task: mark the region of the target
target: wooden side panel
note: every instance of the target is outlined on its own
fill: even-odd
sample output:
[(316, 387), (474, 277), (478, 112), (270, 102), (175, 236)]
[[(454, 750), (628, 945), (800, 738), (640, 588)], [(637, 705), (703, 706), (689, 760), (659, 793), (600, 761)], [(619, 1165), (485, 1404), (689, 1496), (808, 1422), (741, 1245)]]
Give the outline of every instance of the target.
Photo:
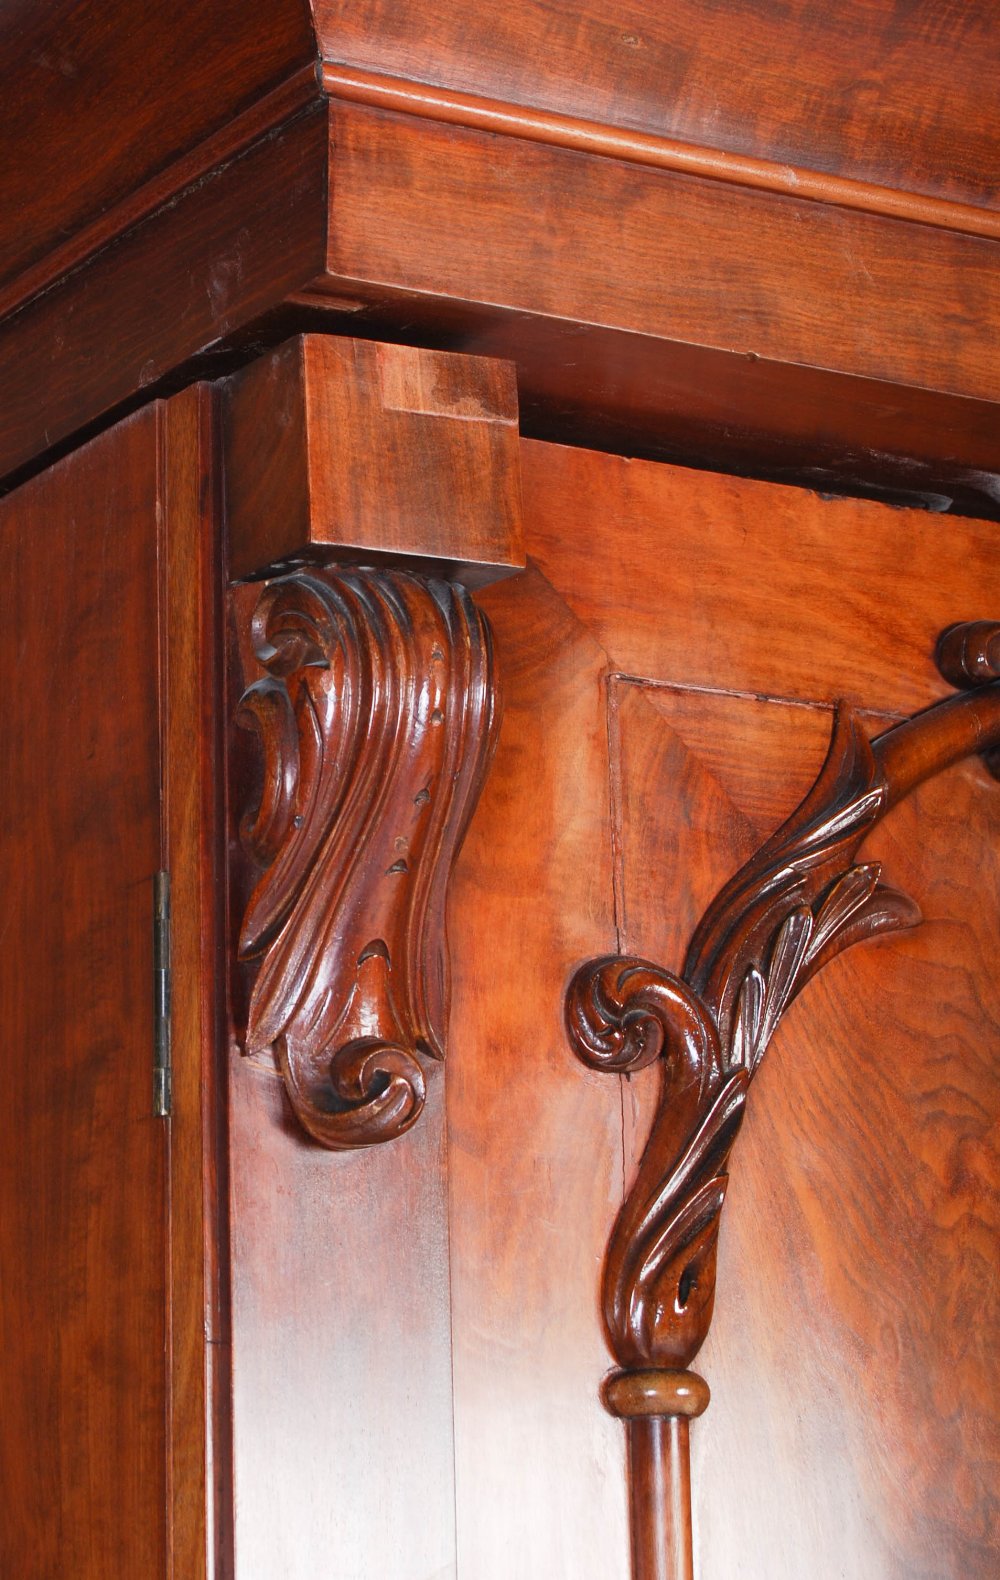
[(166, 1563), (166, 1124), (152, 1115), (152, 876), (160, 865), (156, 607), (157, 439), (155, 411), (129, 419), (0, 505), (0, 658), (5, 676), (3, 796), (0, 800), (0, 879), (4, 900), (0, 985), (4, 1022), (4, 1099), (0, 1112), (0, 1354), (4, 1356), (0, 1448), (0, 1572), (22, 1580), (160, 1576)]
[[(642, 1148), (656, 1095), (654, 1069), (622, 1083), (573, 1064), (559, 1019), (567, 978), (583, 957), (619, 945), (679, 968), (695, 922), (719, 886), (810, 787), (827, 749), (833, 696), (851, 694), (873, 733), (945, 692), (930, 658), (938, 629), (997, 600), (990, 527), (878, 507), (525, 442), (522, 448), (528, 575), (479, 595), (496, 628), (508, 702), (496, 763), (457, 868), (451, 912), (456, 994), (448, 1071), (459, 1572), (476, 1578), (626, 1580), (629, 1572), (622, 1429), (603, 1414), (597, 1390), (610, 1365), (597, 1304), (603, 1245)], [(698, 1579), (950, 1580), (993, 1573), (1000, 1536), (995, 1490), (1000, 1435), (993, 1401), (998, 1310), (997, 1002), (997, 785), (974, 762), (921, 789), (862, 851), (923, 906), (921, 930), (867, 945), (829, 967), (782, 1024), (751, 1097), (724, 1219), (715, 1326), (700, 1359), (714, 1399), (693, 1430)]]
[(228, 1311), (224, 1123), (225, 1069), (220, 984), (224, 979), (220, 832), (223, 799), (219, 765), (220, 695), (221, 545), (212, 390), (197, 384), (159, 407), (163, 486), (163, 606), (165, 863), (171, 875), (171, 911), (173, 1103), (170, 1125), (171, 1476), (172, 1580), (202, 1580), (230, 1575), (231, 1518)]
[(233, 1051), (231, 1067), (231, 1185), (233, 1253), (233, 1385), (236, 1577), (241, 1580), (261, 1577), (420, 1580), (455, 1577), (455, 1525), (443, 1085), (439, 1066), (429, 1071), (427, 1103), (414, 1130), (391, 1142), (358, 1152), (331, 1152), (305, 1137), (277, 1074)]
[(618, 1575), (627, 1540), (623, 1446), (616, 1426), (600, 1409), (595, 1386), (605, 1364), (595, 1279), (606, 1223), (621, 1190), (621, 1106), (616, 1084), (574, 1070), (562, 1027), (561, 989), (572, 970), (592, 952), (613, 948), (606, 732), (602, 694), (606, 658), (536, 571), (480, 595), (496, 629), (506, 703), (496, 760), (456, 869), (450, 916), (454, 981), (452, 1032), (447, 1060), (459, 1561), (461, 1580), (563, 1580)]
[[(940, 1580), (992, 1573), (1000, 1557), (995, 1345), (1000, 1326), (998, 1149), (1000, 1005), (996, 984), (1000, 796), (983, 767), (970, 763), (925, 787), (870, 839), (860, 859), (882, 859), (887, 880), (919, 900), (926, 919), (917, 932), (865, 946), (836, 962), (809, 988), (781, 1026), (751, 1095), (748, 1119), (733, 1155), (730, 1197), (724, 1214), (715, 1321), (698, 1363), (713, 1388), (712, 1406), (692, 1432), (700, 1580), (745, 1576)], [(711, 894), (794, 805), (821, 763), (830, 716), (826, 709), (620, 682), (617, 715), (621, 757), (622, 889), (629, 947), (678, 968), (691, 928)], [(647, 1071), (629, 1089), (635, 1157), (644, 1137), (657, 1072)]]

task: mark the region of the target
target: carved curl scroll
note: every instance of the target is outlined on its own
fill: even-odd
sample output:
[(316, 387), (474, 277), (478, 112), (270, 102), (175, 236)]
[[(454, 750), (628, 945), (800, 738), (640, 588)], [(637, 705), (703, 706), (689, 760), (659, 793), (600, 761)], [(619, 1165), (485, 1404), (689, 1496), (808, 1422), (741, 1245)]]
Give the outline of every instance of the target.
[(625, 1074), (661, 1058), (662, 1088), (656, 1117), (636, 1178), (611, 1232), (603, 1273), (602, 1306), (609, 1343), (618, 1364), (630, 1371), (689, 1367), (709, 1330), (714, 1302), (718, 1229), (728, 1181), (728, 1158), (743, 1119), (748, 1088), (785, 1010), (814, 975), (837, 954), (856, 942), (920, 922), (917, 906), (881, 882), (878, 863), (853, 864), (857, 849), (881, 817), (921, 781), (973, 753), (990, 754), (1000, 743), (1000, 684), (996, 683), (1000, 626), (980, 621), (946, 632), (939, 655), (945, 677), (970, 689), (870, 741), (850, 707), (839, 706), (825, 767), (801, 806), (717, 894), (692, 938), (681, 977), (637, 957), (605, 956), (581, 966), (570, 983), (565, 1006), (568, 1037), (576, 1054), (591, 1067)]
[(425, 1061), (442, 1059), (449, 1001), (444, 917), (447, 879), (489, 766), (500, 720), (489, 626), (463, 586), (397, 571), (308, 569), (268, 582), (252, 614), (251, 645), (261, 673), (242, 694), (236, 722), (260, 736), (261, 794), (240, 822), (241, 844), (256, 876), (241, 923), (238, 958), (257, 963), (247, 1014), (246, 1053), (274, 1053), (298, 1118), (314, 1139), (331, 1148), (354, 1148), (399, 1136), (416, 1121), (425, 1098)]

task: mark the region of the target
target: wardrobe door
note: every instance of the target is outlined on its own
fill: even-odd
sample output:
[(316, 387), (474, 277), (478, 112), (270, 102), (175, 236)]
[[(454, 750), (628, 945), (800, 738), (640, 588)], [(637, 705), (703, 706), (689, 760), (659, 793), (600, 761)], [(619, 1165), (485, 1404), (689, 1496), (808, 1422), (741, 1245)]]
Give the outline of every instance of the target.
[(0, 667), (4, 677), (0, 827), (2, 1082), (0, 1109), (0, 1341), (3, 1375), (0, 1415), (0, 1573), (21, 1579), (137, 1580), (164, 1574), (167, 1556), (167, 1417), (166, 1121), (153, 1110), (153, 886), (161, 863), (157, 584), (158, 414), (152, 407), (129, 418), (0, 501)]
[[(677, 974), (704, 907), (812, 786), (828, 749), (837, 699), (848, 699), (868, 736), (952, 693), (933, 665), (936, 636), (953, 621), (993, 616), (1000, 605), (995, 526), (540, 444), (521, 445), (529, 572), (480, 595), (496, 630), (507, 703), (496, 761), (458, 868), (451, 915), (456, 987), (448, 1070), (458, 1561), (461, 1580), (628, 1580), (630, 1565), (623, 1425), (603, 1412), (597, 1389), (612, 1365), (599, 1308), (603, 1249), (644, 1147), (660, 1091), (657, 1065), (629, 1078), (584, 1069), (570, 1050), (563, 1018), (566, 985), (588, 957), (619, 952), (644, 956)], [(861, 944), (827, 966), (782, 1021), (751, 1089), (722, 1220), (714, 1323), (694, 1367), (709, 1380), (713, 1402), (691, 1429), (696, 1580), (963, 1580), (995, 1574), (1000, 1557), (997, 1396), (1000, 1061), (1000, 786), (975, 757), (925, 784), (869, 836), (857, 855), (921, 907), (921, 925)]]

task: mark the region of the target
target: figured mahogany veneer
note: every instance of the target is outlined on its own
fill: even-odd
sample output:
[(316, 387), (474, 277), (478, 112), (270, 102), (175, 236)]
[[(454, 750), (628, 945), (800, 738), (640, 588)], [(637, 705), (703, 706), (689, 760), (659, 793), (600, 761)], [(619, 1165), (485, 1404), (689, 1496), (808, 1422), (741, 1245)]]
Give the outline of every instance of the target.
[(980, 621), (944, 632), (938, 651), (943, 673), (966, 691), (870, 741), (850, 707), (840, 706), (826, 763), (814, 787), (797, 810), (718, 894), (693, 935), (681, 978), (637, 957), (605, 956), (578, 969), (567, 993), (566, 1018), (570, 1042), (585, 1064), (616, 1073), (637, 1071), (663, 1056), (664, 1074), (659, 1111), (636, 1178), (611, 1234), (603, 1277), (603, 1318), (612, 1351), (623, 1371), (604, 1388), (608, 1408), (629, 1420), (633, 1563), (636, 1580), (688, 1580), (692, 1573), (687, 1421), (709, 1402), (700, 1378), (678, 1388), (706, 1336), (713, 1313), (719, 1221), (728, 1182), (727, 1159), (742, 1122), (748, 1088), (783, 1013), (810, 978), (850, 944), (920, 921), (919, 911), (906, 897), (881, 884), (878, 863), (852, 865), (855, 853), (874, 825), (919, 784), (969, 755), (994, 751), (1000, 743), (1000, 624)]

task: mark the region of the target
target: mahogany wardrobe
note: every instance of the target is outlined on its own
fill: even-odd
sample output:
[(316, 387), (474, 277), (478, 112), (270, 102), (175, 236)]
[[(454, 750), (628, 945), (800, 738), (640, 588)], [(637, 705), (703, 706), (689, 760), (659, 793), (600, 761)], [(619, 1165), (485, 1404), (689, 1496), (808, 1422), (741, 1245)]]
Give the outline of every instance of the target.
[(984, 1580), (1000, 1573), (1000, 565), (1000, 108), (1000, 21), (994, 4), (538, 0), (311, 0), (35, 0), (0, 13), (0, 481), (0, 1014), (0, 1575), (22, 1580)]

